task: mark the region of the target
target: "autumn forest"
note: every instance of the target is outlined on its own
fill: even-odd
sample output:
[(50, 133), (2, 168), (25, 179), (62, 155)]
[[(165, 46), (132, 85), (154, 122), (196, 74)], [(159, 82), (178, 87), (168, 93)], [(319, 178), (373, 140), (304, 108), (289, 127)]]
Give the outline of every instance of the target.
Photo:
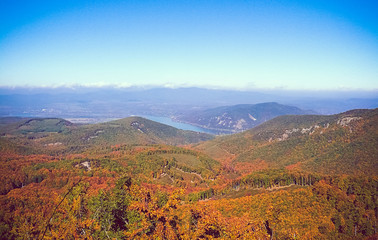
[(237, 134), (218, 136), (181, 130), (142, 118), (133, 117), (97, 124), (80, 125), (58, 118), (0, 118), (0, 205), (0, 235), (2, 239), (237, 239), (377, 239), (378, 193), (378, 109), (372, 110), (354, 110), (334, 115), (296, 115), (280, 116), (251, 129)]

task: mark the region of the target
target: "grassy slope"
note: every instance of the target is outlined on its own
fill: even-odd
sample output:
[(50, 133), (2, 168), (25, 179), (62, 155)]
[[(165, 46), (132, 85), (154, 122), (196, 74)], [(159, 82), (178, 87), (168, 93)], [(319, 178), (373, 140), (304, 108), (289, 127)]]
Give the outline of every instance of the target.
[(54, 132), (61, 132), (68, 131), (68, 127), (74, 124), (63, 119), (57, 118), (0, 118), (0, 134), (26, 134), (31, 133)]

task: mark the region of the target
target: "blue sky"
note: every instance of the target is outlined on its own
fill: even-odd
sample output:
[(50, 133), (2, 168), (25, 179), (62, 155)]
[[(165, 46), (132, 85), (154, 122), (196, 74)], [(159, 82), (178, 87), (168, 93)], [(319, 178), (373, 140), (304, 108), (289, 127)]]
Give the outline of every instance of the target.
[(305, 0), (289, 1), (214, 1), (210, 0), (196, 1), (82, 1), (78, 0), (46, 1), (37, 0), (29, 1), (1, 0), (0, 5), (0, 86), (12, 86), (52, 87), (81, 85), (88, 86), (158, 86), (181, 87), (194, 86), (214, 88), (249, 89), (326, 90), (378, 90), (378, 1), (309, 1)]

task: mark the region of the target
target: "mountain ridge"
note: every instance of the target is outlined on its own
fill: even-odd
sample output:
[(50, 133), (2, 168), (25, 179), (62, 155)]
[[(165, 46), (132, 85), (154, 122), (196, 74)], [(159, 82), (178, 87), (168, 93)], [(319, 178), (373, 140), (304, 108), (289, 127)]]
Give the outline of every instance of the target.
[(378, 141), (376, 137), (378, 133), (378, 109), (372, 110), (355, 110), (335, 115), (326, 116), (322, 115), (280, 116), (247, 131), (228, 136), (222, 136), (208, 142), (198, 144), (195, 148), (206, 153), (222, 162), (235, 168), (239, 171), (246, 173), (251, 169), (287, 168), (310, 171), (325, 174), (359, 174), (376, 175), (378, 171), (378, 166), (376, 162), (378, 158)]
[(258, 91), (248, 90), (244, 91), (197, 88), (124, 88), (108, 87), (94, 88), (77, 86), (70, 88), (0, 88), (0, 116), (18, 116), (74, 118), (79, 116), (83, 118), (121, 118), (134, 115), (169, 116), (178, 116), (192, 111), (238, 104), (254, 104), (264, 102), (277, 102), (284, 104), (296, 106), (302, 109), (310, 109), (322, 114), (333, 114), (357, 108), (374, 108), (378, 107), (377, 93), (373, 91), (369, 92), (311, 91), (291, 91), (287, 90), (267, 91)]
[(25, 143), (31, 139), (35, 140), (31, 143), (37, 147), (41, 145), (50, 148), (62, 149), (71, 147), (78, 148), (82, 147), (86, 148), (90, 146), (99, 145), (124, 144), (129, 144), (133, 145), (138, 144), (156, 144), (179, 145), (189, 144), (212, 139), (213, 135), (190, 131), (182, 130), (163, 124), (140, 117), (130, 117), (103, 123), (82, 125), (73, 124), (66, 120), (59, 118), (26, 118), (2, 119), (3, 122), (10, 122), (0, 125), (0, 134), (4, 136), (9, 136), (16, 141), (21, 141)]
[(280, 115), (300, 115), (314, 113), (313, 111), (305, 111), (293, 106), (283, 105), (276, 102), (265, 102), (267, 103), (251, 104), (241, 104), (230, 106), (225, 106), (198, 111), (195, 111), (185, 115), (180, 116), (176, 119), (205, 128), (222, 131), (233, 133), (243, 131), (257, 126), (260, 124)]

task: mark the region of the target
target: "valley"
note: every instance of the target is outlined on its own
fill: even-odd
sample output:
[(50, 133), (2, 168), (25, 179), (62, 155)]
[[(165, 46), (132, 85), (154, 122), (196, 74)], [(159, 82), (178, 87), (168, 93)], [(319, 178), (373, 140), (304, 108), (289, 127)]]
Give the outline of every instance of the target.
[(144, 238), (183, 239), (220, 238), (224, 239), (247, 238), (251, 239), (316, 238), (364, 239), (375, 236), (378, 181), (377, 177), (378, 141), (378, 110), (354, 110), (334, 115), (289, 115), (279, 116), (241, 133), (220, 136), (178, 129), (140, 117), (132, 117), (95, 124), (76, 124), (60, 118), (0, 118), (0, 150), (1, 178), (0, 200), (3, 207), (0, 213), (1, 235), (9, 239), (30, 237), (40, 239), (57, 236), (65, 238)]
[(259, 125), (275, 117), (282, 115), (303, 115), (313, 113), (312, 111), (305, 111), (295, 107), (280, 104), (273, 102), (268, 103), (250, 104), (246, 104), (230, 106), (225, 106), (198, 111), (190, 112), (184, 115), (177, 117), (177, 119), (186, 122), (212, 130), (230, 134), (247, 130)]
[(245, 240), (378, 240), (378, 1), (136, 1), (104, 0), (42, 1), (0, 1), (0, 240), (203, 240), (208, 239)]

